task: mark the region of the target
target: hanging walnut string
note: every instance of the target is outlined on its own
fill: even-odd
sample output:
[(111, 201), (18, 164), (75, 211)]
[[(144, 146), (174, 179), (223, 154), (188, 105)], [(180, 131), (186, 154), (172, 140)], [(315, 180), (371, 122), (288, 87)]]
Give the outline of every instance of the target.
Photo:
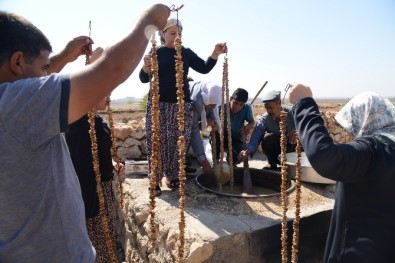
[(151, 66), (149, 70), (150, 74), (150, 99), (149, 101), (151, 109), (152, 141), (151, 145), (150, 166), (150, 176), (149, 174), (150, 182), (150, 235), (149, 235), (152, 247), (156, 247), (157, 245), (156, 237), (155, 210), (155, 196), (156, 196), (155, 192), (158, 179), (157, 177), (157, 173), (159, 161), (160, 148), (159, 129), (160, 124), (159, 121), (159, 81), (158, 68), (157, 51), (157, 47), (155, 38), (155, 34), (152, 34), (151, 39), (152, 46), (151, 57)]
[(96, 186), (99, 202), (99, 209), (103, 232), (105, 237), (105, 241), (111, 261), (114, 263), (118, 261), (115, 255), (115, 250), (114, 245), (110, 236), (109, 222), (106, 213), (105, 203), (104, 199), (99, 166), (98, 148), (95, 127), (95, 115), (94, 111), (88, 111), (88, 119), (90, 127), (89, 133), (91, 142), (92, 155), (93, 163), (92, 161), (94, 172), (95, 172)]
[(217, 157), (215, 156), (217, 156), (217, 152), (216, 145), (217, 144), (216, 139), (216, 133), (215, 131), (211, 131), (211, 141), (212, 153), (213, 167), (216, 167), (218, 163)]
[[(115, 255), (115, 250), (114, 245), (110, 236), (109, 221), (107, 217), (104, 198), (103, 193), (99, 164), (98, 150), (96, 133), (95, 128), (95, 111), (88, 111), (88, 120), (90, 128), (89, 132), (91, 143), (92, 159), (93, 169), (95, 174), (96, 186), (99, 202), (99, 211), (101, 222), (106, 244), (111, 261), (113, 263), (117, 262), (117, 258)], [(86, 55), (85, 64), (86, 65), (90, 64), (90, 57), (89, 46), (84, 46), (82, 52)], [(89, 21), (89, 37), (91, 33), (91, 21)]]
[(184, 98), (183, 69), (183, 65), (181, 53), (181, 38), (177, 36), (175, 40), (176, 58), (176, 80), (177, 94), (178, 112), (177, 116), (178, 122), (178, 127), (181, 134), (178, 139), (177, 143), (179, 152), (179, 179), (180, 183), (179, 188), (179, 207), (180, 211), (179, 232), (180, 230), (179, 237), (177, 244), (177, 255), (176, 262), (184, 262), (185, 228), (185, 208), (186, 204), (185, 189), (186, 177), (185, 170), (186, 164), (185, 166), (186, 146), (185, 137), (182, 135), (185, 129), (184, 110)]
[[(281, 110), (280, 117), (280, 129), (281, 137), (280, 141), (281, 151), (281, 204), (283, 213), (281, 223), (281, 247), (282, 263), (288, 263), (287, 238), (288, 240), (287, 231), (287, 218), (286, 213), (288, 209), (287, 206), (287, 182), (288, 184), (287, 175), (287, 167), (286, 150), (287, 144), (286, 129), (287, 113)], [(296, 136), (296, 158), (297, 156), (296, 164), (295, 189), (296, 193), (295, 198), (295, 214), (293, 222), (293, 230), (292, 249), (291, 262), (296, 263), (298, 260), (299, 232), (300, 213), (301, 187), (301, 146), (298, 134)]]
[(111, 135), (111, 154), (114, 161), (115, 159), (116, 165), (116, 169), (118, 182), (119, 192), (119, 199), (121, 210), (123, 207), (123, 187), (122, 182), (121, 167), (120, 162), (121, 164), (121, 160), (118, 156), (116, 151), (115, 138), (115, 132), (113, 119), (112, 110), (110, 106), (111, 102), (111, 99), (109, 94), (106, 98), (106, 106), (108, 117), (109, 126)]
[(296, 150), (295, 148), (296, 154), (296, 162), (295, 189), (296, 193), (295, 200), (295, 216), (293, 222), (293, 230), (292, 251), (291, 262), (294, 263), (298, 262), (299, 230), (300, 215), (301, 197), (301, 145), (298, 134), (296, 134)]
[(220, 122), (220, 128), (219, 135), (220, 142), (219, 140), (220, 146), (220, 157), (219, 161), (220, 173), (222, 176), (223, 172), (223, 168), (224, 148), (224, 132), (225, 126), (224, 128), (225, 119), (224, 121), (225, 116), (224, 112), (225, 102), (225, 96), (226, 92), (225, 90), (226, 88), (224, 84), (225, 75), (223, 71), (223, 78), (222, 82), (223, 82), (222, 88), (221, 99), (221, 103)]
[(281, 111), (280, 116), (280, 129), (281, 137), (280, 141), (281, 153), (281, 204), (282, 208), (281, 233), (281, 254), (283, 263), (288, 263), (287, 238), (287, 218), (286, 214), (288, 209), (287, 206), (287, 169), (286, 148), (287, 144), (286, 133), (286, 113), (283, 111)]
[(228, 140), (228, 159), (230, 170), (230, 188), (233, 189), (233, 184), (234, 180), (233, 176), (234, 172), (233, 167), (233, 154), (232, 139), (231, 128), (230, 111), (229, 90), (228, 68), (228, 60), (227, 56), (225, 56), (223, 66), (223, 87), (225, 90), (225, 101), (227, 106), (226, 109), (227, 122)]
[[(84, 46), (82, 49), (82, 54), (85, 54), (85, 65), (91, 64), (90, 63), (90, 49), (89, 51), (90, 46)], [(89, 21), (89, 28), (88, 26), (89, 33), (88, 35), (90, 38), (91, 34), (91, 21)]]

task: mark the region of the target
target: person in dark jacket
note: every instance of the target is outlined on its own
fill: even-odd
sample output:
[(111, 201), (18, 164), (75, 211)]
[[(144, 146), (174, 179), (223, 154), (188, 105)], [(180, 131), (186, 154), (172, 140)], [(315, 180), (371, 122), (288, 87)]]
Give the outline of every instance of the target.
[[(179, 159), (177, 141), (179, 136), (184, 135), (186, 144), (189, 145), (191, 136), (193, 110), (187, 77), (190, 68), (202, 74), (207, 74), (213, 69), (217, 62), (219, 56), (227, 51), (226, 43), (220, 43), (216, 44), (212, 53), (205, 61), (189, 48), (182, 46), (181, 51), (183, 66), (183, 72), (184, 110), (184, 118), (185, 128), (183, 132), (178, 131), (177, 111), (178, 112), (175, 62), (176, 49), (174, 43), (176, 38), (181, 37), (183, 28), (180, 20), (171, 17), (164, 28), (160, 33), (162, 45), (158, 47), (157, 52), (159, 83), (160, 137), (160, 155), (163, 171), (163, 176), (167, 179), (167, 186), (171, 188), (178, 188), (179, 184), (179, 166), (178, 161)], [(150, 161), (152, 143), (152, 134), (151, 111), (150, 101), (147, 103), (146, 120), (147, 156)], [(139, 78), (142, 83), (148, 83), (150, 79), (149, 69), (151, 65), (151, 54), (144, 56), (144, 65), (140, 71)], [(157, 196), (161, 194), (161, 190), (159, 186), (159, 181), (162, 175), (157, 174), (157, 180), (158, 182), (155, 191)], [(149, 161), (149, 170), (151, 165)]]
[[(93, 165), (92, 150), (92, 144), (90, 136), (90, 127), (88, 113), (75, 122), (69, 125), (69, 131), (65, 133), (65, 137), (69, 150), (71, 159), (80, 184), (82, 196), (84, 202), (86, 223), (88, 234), (96, 251), (96, 259), (95, 263), (110, 262), (111, 258), (106, 245), (105, 236), (100, 214), (99, 198), (97, 190), (96, 176)], [(104, 202), (104, 207), (108, 223), (111, 241), (115, 249), (116, 246), (115, 215), (115, 199), (112, 187), (112, 181), (115, 170), (124, 173), (124, 169), (123, 164), (117, 164), (113, 161), (111, 151), (112, 144), (111, 131), (108, 126), (98, 114), (98, 110), (102, 110), (106, 109), (106, 99), (104, 97), (92, 111), (94, 112), (95, 132), (97, 143), (97, 151), (99, 162), (100, 178)], [(91, 54), (90, 63), (96, 61), (101, 55), (104, 49), (98, 48)]]
[(363, 93), (350, 100), (337, 114), (335, 120), (353, 136), (354, 140), (349, 143), (335, 144), (329, 135), (316, 103), (313, 98), (310, 88), (301, 84), (296, 84), (290, 91), (289, 101), (294, 104), (292, 109), (297, 130), (305, 152), (313, 168), (321, 175), (332, 180), (336, 180), (335, 201), (323, 262), (395, 262), (395, 193), (393, 189), (395, 182), (395, 108), (390, 101), (372, 92)]

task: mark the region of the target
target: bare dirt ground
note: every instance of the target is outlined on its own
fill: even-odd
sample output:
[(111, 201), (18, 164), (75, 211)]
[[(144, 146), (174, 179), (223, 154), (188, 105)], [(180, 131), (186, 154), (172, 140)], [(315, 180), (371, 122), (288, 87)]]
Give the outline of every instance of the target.
[[(112, 105), (113, 117), (114, 123), (120, 122), (122, 123), (126, 123), (133, 120), (142, 120), (145, 116), (145, 112), (139, 108), (139, 104), (127, 104), (121, 105), (117, 104), (116, 106)], [(319, 100), (317, 101), (322, 111), (333, 111), (337, 112), (349, 101), (346, 99), (331, 99), (329, 100)], [(266, 112), (263, 104), (256, 102), (253, 106), (253, 114), (255, 117), (261, 115)], [(106, 112), (101, 112), (105, 119), (106, 117)]]

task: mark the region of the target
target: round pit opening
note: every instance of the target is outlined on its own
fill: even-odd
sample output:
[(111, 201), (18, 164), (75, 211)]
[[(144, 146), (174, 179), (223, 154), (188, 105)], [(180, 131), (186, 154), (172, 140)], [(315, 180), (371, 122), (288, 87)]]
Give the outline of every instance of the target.
[[(277, 171), (262, 169), (249, 168), (253, 189), (252, 194), (248, 194), (243, 192), (243, 184), (244, 168), (234, 168), (234, 182), (232, 190), (229, 182), (223, 185), (222, 186), (222, 192), (217, 185), (213, 176), (207, 176), (204, 174), (200, 174), (196, 176), (195, 181), (201, 188), (207, 191), (220, 195), (228, 196), (233, 197), (252, 198), (259, 197), (269, 197), (276, 196), (281, 194), (281, 173)], [(296, 184), (291, 180), (287, 178), (287, 193), (293, 190)]]

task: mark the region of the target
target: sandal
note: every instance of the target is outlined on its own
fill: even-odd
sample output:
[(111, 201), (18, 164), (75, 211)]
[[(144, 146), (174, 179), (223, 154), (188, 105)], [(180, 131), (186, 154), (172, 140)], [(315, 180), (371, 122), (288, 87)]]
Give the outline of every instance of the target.
[[(159, 185), (156, 185), (155, 188), (154, 192), (155, 190), (155, 196), (157, 197), (161, 195), (162, 193), (162, 191)], [(149, 191), (151, 191), (151, 188), (149, 188)]]
[(172, 188), (170, 189), (175, 189), (179, 187), (180, 183), (178, 178), (174, 179), (169, 182), (166, 182), (167, 187)]

